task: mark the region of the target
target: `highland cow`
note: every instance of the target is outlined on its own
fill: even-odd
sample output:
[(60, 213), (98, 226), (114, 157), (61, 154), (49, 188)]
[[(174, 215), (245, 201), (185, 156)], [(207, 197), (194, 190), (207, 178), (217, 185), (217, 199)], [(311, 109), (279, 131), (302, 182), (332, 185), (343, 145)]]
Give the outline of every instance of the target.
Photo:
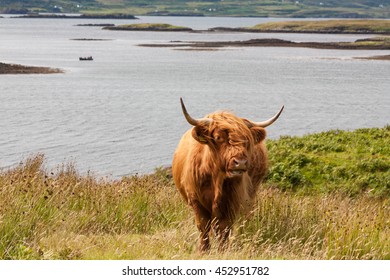
[(266, 132), (264, 128), (276, 122), (284, 107), (273, 117), (263, 122), (254, 122), (238, 117), (231, 113), (223, 111), (212, 113), (201, 119), (194, 119), (189, 115), (182, 99), (180, 99), (183, 113), (188, 123), (193, 126), (182, 137), (173, 158), (172, 171), (175, 184), (184, 199), (194, 211), (196, 225), (200, 232), (200, 251), (206, 251), (210, 249), (209, 230), (214, 229), (219, 240), (219, 249), (225, 249), (234, 222), (240, 214), (244, 214), (251, 210), (258, 189), (267, 172), (268, 166), (268, 160), (265, 142)]

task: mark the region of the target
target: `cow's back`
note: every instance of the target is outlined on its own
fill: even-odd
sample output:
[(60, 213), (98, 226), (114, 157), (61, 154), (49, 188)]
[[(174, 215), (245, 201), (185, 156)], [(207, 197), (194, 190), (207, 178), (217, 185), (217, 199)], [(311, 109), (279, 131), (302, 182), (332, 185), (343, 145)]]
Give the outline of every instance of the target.
[(261, 142), (255, 145), (252, 155), (251, 165), (248, 169), (248, 172), (252, 182), (253, 189), (251, 190), (250, 191), (250, 196), (254, 196), (258, 189), (261, 183), (265, 178), (267, 174), (268, 168), (268, 155), (265, 143), (265, 141), (261, 141)]

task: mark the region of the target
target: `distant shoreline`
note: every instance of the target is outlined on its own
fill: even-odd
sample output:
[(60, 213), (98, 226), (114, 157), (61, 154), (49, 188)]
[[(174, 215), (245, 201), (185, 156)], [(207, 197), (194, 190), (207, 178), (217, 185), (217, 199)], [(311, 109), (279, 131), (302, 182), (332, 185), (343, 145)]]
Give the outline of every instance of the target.
[(35, 14), (28, 14), (20, 16), (14, 16), (11, 18), (17, 18), (21, 19), (25, 18), (32, 19), (139, 19), (133, 15), (127, 14), (119, 14), (121, 13), (115, 14), (85, 14), (77, 15), (55, 14), (41, 14), (37, 13), (37, 14), (33, 13)]
[(383, 56), (378, 56), (362, 57), (353, 57), (356, 59), (371, 60), (389, 60), (390, 62), (390, 55), (381, 55)]
[(60, 69), (56, 68), (45, 67), (27, 66), (17, 64), (13, 64), (1, 63), (0, 61), (0, 75), (3, 74), (53, 74), (64, 73), (64, 71)]

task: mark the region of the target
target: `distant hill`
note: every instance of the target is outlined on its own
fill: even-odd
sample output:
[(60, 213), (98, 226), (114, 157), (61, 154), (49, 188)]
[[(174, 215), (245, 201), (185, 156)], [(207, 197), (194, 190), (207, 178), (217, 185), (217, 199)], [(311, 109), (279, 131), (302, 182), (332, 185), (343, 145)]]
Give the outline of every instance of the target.
[(209, 0), (197, 1), (171, 0), (169, 1), (159, 0), (53, 0), (49, 1), (45, 0), (0, 0), (0, 12), (5, 13), (51, 12), (104, 13), (126, 13), (138, 15), (164, 15), (183, 16), (187, 15), (194, 16), (236, 16), (277, 17), (290, 17), (357, 18), (390, 18), (390, 2), (386, 0), (275, 0), (253, 0), (249, 1), (235, 0)]

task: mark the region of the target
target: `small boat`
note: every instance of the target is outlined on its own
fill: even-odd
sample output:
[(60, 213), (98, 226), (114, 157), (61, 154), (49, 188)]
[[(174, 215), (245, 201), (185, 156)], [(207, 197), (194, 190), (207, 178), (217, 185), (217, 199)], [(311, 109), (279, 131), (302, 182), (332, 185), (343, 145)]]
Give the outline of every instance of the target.
[(79, 60), (82, 61), (92, 61), (93, 59), (93, 57), (91, 56), (87, 57), (79, 57)]

